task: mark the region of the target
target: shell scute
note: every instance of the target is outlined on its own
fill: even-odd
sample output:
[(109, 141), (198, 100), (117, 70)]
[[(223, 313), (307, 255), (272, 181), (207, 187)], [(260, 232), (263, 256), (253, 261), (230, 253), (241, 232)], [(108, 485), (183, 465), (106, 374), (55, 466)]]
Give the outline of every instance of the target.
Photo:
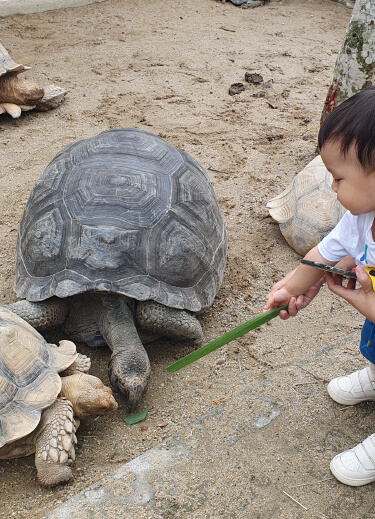
[(9, 55), (7, 51), (4, 46), (0, 43), (0, 76), (5, 74), (9, 72), (16, 72), (24, 70), (26, 68), (24, 65), (16, 64)]

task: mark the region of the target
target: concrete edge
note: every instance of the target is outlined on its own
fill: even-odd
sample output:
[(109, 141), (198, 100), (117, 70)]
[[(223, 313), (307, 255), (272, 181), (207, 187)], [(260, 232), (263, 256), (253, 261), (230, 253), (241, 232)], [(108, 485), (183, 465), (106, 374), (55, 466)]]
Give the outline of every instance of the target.
[(0, 0), (0, 18), (2, 18), (13, 15), (20, 15), (59, 9), (61, 8), (78, 7), (94, 3), (102, 2), (106, 0)]

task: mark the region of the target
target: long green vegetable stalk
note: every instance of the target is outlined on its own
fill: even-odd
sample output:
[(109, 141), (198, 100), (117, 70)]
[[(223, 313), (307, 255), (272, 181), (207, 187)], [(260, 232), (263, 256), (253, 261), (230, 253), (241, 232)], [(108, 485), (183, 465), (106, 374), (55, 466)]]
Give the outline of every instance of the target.
[(263, 313), (244, 323), (196, 350), (166, 368), (168, 372), (173, 373), (199, 359), (226, 344), (236, 339), (254, 329), (259, 327), (268, 321), (279, 315), (280, 311), (288, 308), (288, 305), (283, 305), (282, 307)]

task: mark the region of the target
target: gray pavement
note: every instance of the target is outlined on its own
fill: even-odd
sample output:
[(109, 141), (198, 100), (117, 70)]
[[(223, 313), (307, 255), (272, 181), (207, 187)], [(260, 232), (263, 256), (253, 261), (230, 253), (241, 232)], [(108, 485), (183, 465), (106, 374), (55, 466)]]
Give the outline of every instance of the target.
[(19, 14), (29, 14), (37, 12), (41, 12), (61, 8), (76, 7), (103, 1), (105, 0), (0, 0), (0, 18), (3, 17)]
[(340, 484), (330, 475), (329, 462), (335, 454), (352, 446), (373, 432), (375, 403), (365, 403), (358, 406), (345, 408), (331, 401), (326, 392), (326, 381), (322, 375), (325, 366), (337, 360), (344, 345), (358, 337), (355, 333), (346, 338), (292, 364), (271, 370), (261, 383), (251, 384), (244, 390), (232, 396), (177, 434), (113, 472), (46, 515), (44, 519), (129, 518), (165, 519), (174, 518), (205, 519), (212, 518), (267, 518), (370, 519), (374, 517), (374, 485), (354, 488)]

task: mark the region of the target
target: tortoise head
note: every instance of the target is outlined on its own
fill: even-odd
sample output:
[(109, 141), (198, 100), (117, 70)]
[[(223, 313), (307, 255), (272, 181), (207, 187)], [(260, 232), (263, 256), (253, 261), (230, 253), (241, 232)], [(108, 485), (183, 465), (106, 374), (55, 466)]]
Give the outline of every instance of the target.
[(69, 399), (73, 406), (74, 415), (80, 418), (84, 418), (92, 416), (99, 416), (107, 414), (117, 409), (118, 405), (113, 396), (110, 388), (104, 385), (100, 379), (91, 375), (83, 373), (78, 373), (66, 377), (62, 377), (62, 389), (60, 395)]

